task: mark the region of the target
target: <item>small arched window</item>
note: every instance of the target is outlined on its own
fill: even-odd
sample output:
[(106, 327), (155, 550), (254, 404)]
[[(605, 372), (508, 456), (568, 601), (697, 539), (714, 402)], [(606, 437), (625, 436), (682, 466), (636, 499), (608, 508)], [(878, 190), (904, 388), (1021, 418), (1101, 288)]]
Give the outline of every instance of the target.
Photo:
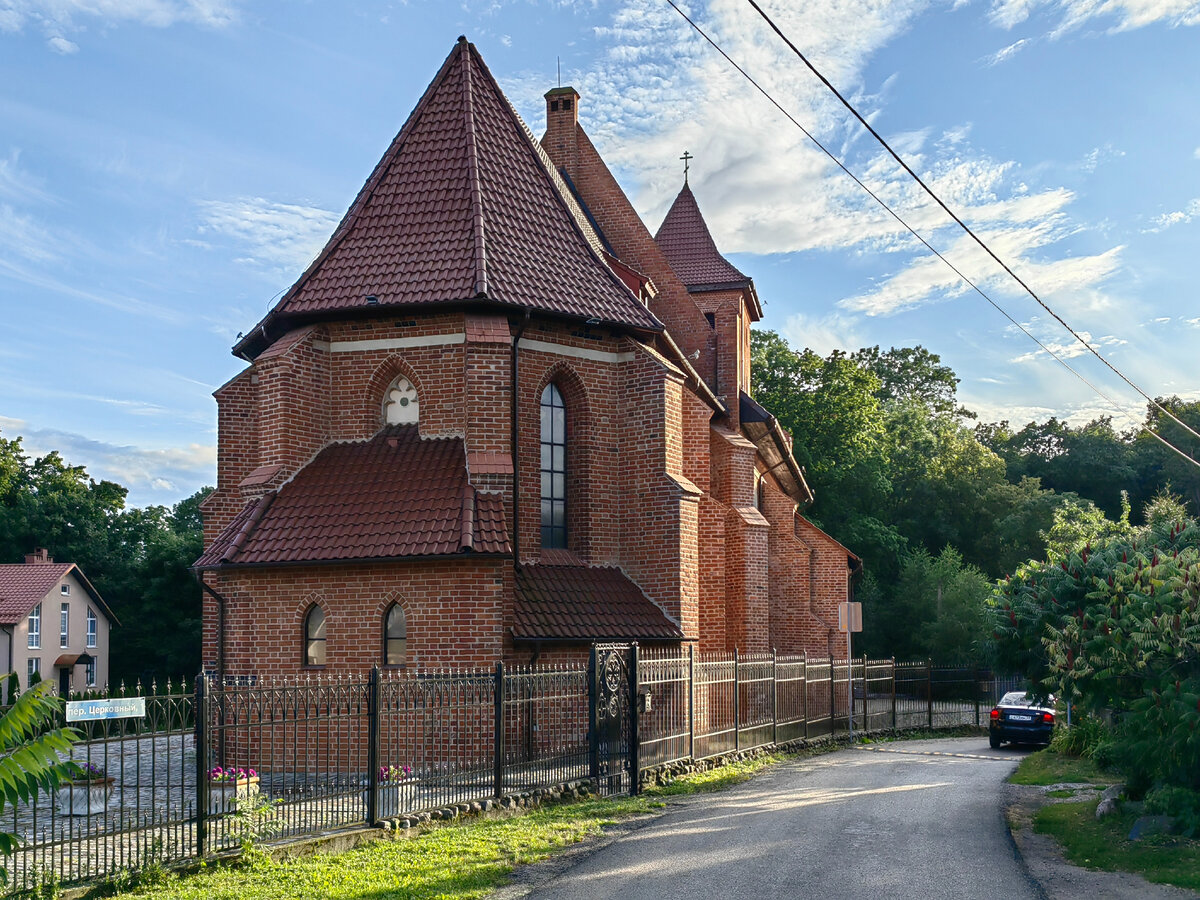
[(324, 666), (326, 662), (326, 617), (322, 608), (318, 605), (314, 605), (309, 611), (305, 618), (304, 627), (305, 651), (305, 666)]
[(384, 420), (386, 425), (403, 424), (419, 424), (419, 403), (417, 393), (411, 381), (406, 377), (400, 376), (393, 383), (386, 393), (384, 400)]
[(407, 626), (405, 612), (397, 602), (388, 608), (383, 621), (384, 628), (383, 638), (384, 644), (384, 664), (388, 666), (401, 666), (406, 664)]
[(541, 548), (567, 548), (566, 506), (566, 411), (561, 393), (554, 384), (548, 384), (542, 392), (540, 411), (541, 540)]

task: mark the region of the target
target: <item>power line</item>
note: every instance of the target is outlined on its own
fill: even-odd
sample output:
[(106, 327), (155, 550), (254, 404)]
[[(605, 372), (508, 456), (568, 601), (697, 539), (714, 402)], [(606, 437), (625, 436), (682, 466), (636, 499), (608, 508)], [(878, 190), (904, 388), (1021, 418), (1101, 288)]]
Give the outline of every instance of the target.
[(1178, 418), (1156, 399), (1149, 395), (1103, 356), (1056, 312), (952, 210), (888, 143), (858, 111), (795, 45), (755, 0), (746, 0), (805, 65), (834, 95), (904, 170), (943, 210), (982, 249), (1050, 315), (1095, 357), (1146, 400), (1195, 437), (1200, 438), (1200, 434)]
[[(816, 146), (899, 224), (1012, 324), (1062, 366), (1117, 410), (1123, 409), (1122, 405), (1107, 395), (1075, 369), (1062, 357), (1033, 334), (990, 297), (986, 292), (932, 245), (853, 172), (784, 107), (739, 64), (697, 23), (672, 0), (666, 1), (712, 47)], [(1172, 444), (1148, 426), (1142, 424), (1141, 428), (1188, 461), (1200, 467), (1200, 463), (1185, 452)], [(1186, 424), (1179, 422), (1186, 430), (1192, 431)], [(1171, 418), (1180, 421), (1166, 411)]]

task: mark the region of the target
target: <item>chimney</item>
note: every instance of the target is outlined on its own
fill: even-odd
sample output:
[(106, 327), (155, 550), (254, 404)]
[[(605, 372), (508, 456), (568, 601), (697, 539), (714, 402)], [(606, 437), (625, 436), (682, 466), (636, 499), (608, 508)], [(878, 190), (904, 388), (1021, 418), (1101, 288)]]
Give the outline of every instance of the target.
[(53, 563), (53, 559), (50, 557), (46, 548), (38, 548), (32, 553), (25, 555), (25, 564), (30, 565), (49, 564)]
[(578, 122), (578, 108), (580, 96), (573, 87), (565, 86), (552, 89), (545, 94), (547, 117), (547, 129), (542, 141), (543, 148), (557, 168), (566, 170), (572, 179), (576, 179), (578, 159), (576, 137)]

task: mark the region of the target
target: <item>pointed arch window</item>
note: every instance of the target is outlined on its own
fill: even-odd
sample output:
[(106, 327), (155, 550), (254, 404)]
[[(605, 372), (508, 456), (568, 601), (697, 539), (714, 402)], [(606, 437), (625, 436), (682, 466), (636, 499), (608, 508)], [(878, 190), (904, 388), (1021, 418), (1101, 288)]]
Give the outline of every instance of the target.
[(406, 664), (407, 638), (407, 625), (405, 612), (398, 603), (393, 603), (386, 611), (383, 622), (383, 640), (384, 662), (385, 666), (401, 666)]
[(400, 376), (392, 384), (386, 393), (384, 401), (384, 419), (386, 425), (419, 424), (419, 402), (417, 393), (413, 384), (407, 377)]
[(566, 411), (562, 396), (557, 386), (551, 383), (542, 391), (540, 413), (541, 441), (540, 445), (541, 463), (541, 548), (567, 548), (566, 502), (567, 449), (566, 442)]
[(326, 617), (322, 608), (318, 605), (314, 605), (307, 614), (304, 621), (305, 661), (306, 666), (324, 666), (326, 662)]

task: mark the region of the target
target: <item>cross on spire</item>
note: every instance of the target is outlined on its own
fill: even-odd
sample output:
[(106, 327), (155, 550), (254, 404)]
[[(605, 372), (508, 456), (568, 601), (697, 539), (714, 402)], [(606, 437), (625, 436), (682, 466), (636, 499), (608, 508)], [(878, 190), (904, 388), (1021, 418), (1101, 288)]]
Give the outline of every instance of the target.
[(688, 182), (689, 161), (694, 158), (686, 149), (684, 153), (680, 158), (685, 164), (684, 168), (685, 182), (685, 186)]

